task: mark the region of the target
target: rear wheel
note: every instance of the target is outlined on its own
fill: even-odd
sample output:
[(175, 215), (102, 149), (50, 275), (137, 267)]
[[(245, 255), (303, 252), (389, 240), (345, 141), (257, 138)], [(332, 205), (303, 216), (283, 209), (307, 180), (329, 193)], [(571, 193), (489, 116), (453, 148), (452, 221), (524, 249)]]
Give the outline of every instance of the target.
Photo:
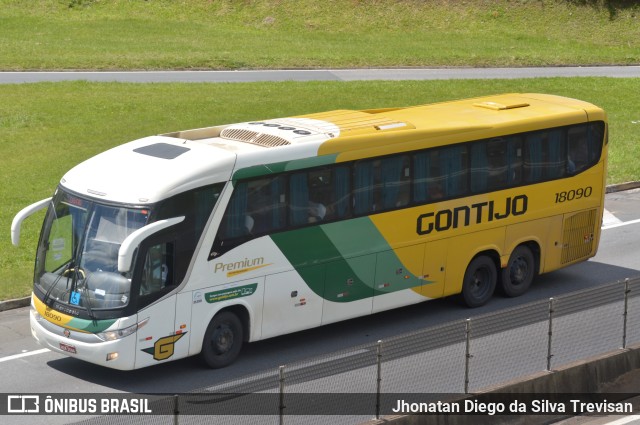
[(243, 341), (243, 329), (242, 324), (237, 315), (229, 311), (223, 311), (215, 316), (210, 323), (205, 333), (201, 354), (203, 359), (208, 366), (212, 368), (221, 368), (229, 365), (235, 361), (240, 351)]
[(503, 293), (509, 297), (514, 297), (522, 295), (529, 289), (535, 274), (535, 258), (532, 252), (527, 246), (521, 245), (516, 248), (512, 253), (506, 268), (502, 270), (501, 288)]
[(489, 256), (479, 256), (472, 260), (465, 273), (462, 290), (462, 297), (465, 304), (469, 307), (478, 307), (487, 303), (492, 296), (495, 290), (497, 279), (497, 270), (494, 262)]

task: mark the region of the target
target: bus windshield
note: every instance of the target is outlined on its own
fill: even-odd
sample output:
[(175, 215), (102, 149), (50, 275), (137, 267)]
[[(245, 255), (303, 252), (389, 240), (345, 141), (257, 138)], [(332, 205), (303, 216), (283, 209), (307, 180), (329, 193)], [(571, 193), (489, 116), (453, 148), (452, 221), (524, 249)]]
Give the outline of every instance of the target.
[(120, 245), (127, 236), (147, 223), (150, 209), (105, 205), (68, 193), (60, 188), (54, 198), (46, 216), (37, 252), (35, 272), (35, 286), (42, 293), (45, 304), (51, 299), (75, 308), (85, 308), (90, 318), (94, 309), (117, 309), (125, 307), (130, 299), (130, 278), (119, 273), (117, 268), (118, 252)]

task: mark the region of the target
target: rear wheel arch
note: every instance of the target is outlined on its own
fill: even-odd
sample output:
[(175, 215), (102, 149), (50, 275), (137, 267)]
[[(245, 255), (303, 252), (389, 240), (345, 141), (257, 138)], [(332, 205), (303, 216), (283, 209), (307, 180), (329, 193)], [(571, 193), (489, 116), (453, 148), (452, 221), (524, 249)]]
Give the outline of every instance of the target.
[[(530, 240), (524, 240), (514, 244), (505, 261), (508, 261), (509, 257), (510, 257), (514, 250), (521, 246), (525, 246), (530, 249), (534, 256), (535, 262), (535, 269), (536, 275), (541, 274), (542, 267), (543, 261), (543, 254), (540, 242), (537, 240), (532, 239)], [(504, 261), (505, 257), (502, 258)], [(505, 265), (506, 268), (506, 262)]]

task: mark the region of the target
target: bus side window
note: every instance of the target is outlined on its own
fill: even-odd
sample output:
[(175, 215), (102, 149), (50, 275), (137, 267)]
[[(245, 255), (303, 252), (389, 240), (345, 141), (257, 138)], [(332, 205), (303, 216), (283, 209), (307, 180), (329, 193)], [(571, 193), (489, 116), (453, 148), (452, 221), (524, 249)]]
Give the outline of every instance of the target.
[(410, 190), (409, 186), (410, 180), (409, 155), (397, 155), (379, 159), (356, 161), (354, 168), (354, 214), (361, 215), (384, 211), (408, 205)]
[(405, 206), (409, 203), (410, 183), (409, 155), (389, 157), (382, 159), (380, 163), (380, 177), (377, 191), (380, 197), (381, 209), (386, 210)]
[(472, 192), (477, 193), (485, 192), (489, 190), (490, 186), (491, 165), (489, 161), (489, 155), (487, 151), (487, 141), (475, 143), (471, 146), (471, 188)]
[(222, 240), (233, 239), (245, 236), (251, 233), (253, 229), (254, 219), (247, 214), (247, 192), (248, 188), (246, 182), (240, 182), (235, 188), (224, 217), (218, 236)]
[(154, 294), (166, 288), (174, 285), (174, 246), (172, 242), (168, 242), (155, 245), (148, 248), (145, 257), (141, 278), (140, 295)]
[(374, 200), (374, 190), (375, 166), (374, 161), (368, 160), (361, 161), (357, 161), (354, 166), (354, 189), (353, 193), (354, 201), (354, 214), (359, 215), (367, 214), (371, 212), (375, 209)]
[(562, 177), (565, 173), (566, 154), (564, 145), (565, 133), (564, 129), (553, 129), (527, 134), (525, 144), (524, 169), (524, 178), (527, 183), (531, 183), (549, 180)]
[(443, 182), (442, 187), (442, 197), (447, 198), (451, 198), (460, 196), (466, 194), (468, 190), (468, 155), (466, 146), (457, 145), (442, 149), (439, 160), (441, 173), (440, 180)]
[(286, 200), (284, 179), (283, 175), (274, 177), (264, 178), (248, 182), (248, 188), (246, 206), (246, 213), (253, 220), (251, 233), (256, 236), (270, 233), (274, 231), (280, 230), (286, 225)]
[(508, 142), (507, 165), (508, 169), (507, 174), (507, 184), (510, 186), (518, 185), (522, 183), (523, 167), (524, 162), (523, 153), (523, 140), (522, 136), (511, 136)]
[(421, 203), (440, 200), (444, 197), (444, 189), (446, 180), (446, 176), (442, 172), (440, 165), (439, 156), (440, 150), (437, 149), (415, 154), (413, 159), (414, 181), (413, 179), (414, 202)]
[(568, 140), (568, 151), (566, 169), (567, 167), (567, 173), (571, 175), (576, 174), (587, 168), (590, 164), (589, 151), (587, 136), (586, 125), (569, 129), (567, 134)]
[(473, 145), (471, 150), (472, 154), (471, 160), (472, 164), (472, 191), (475, 193), (487, 191), (491, 191), (520, 184), (522, 180), (523, 166), (523, 159), (522, 138), (519, 136), (514, 136), (507, 138), (500, 138), (479, 142)]
[(544, 133), (540, 132), (536, 132), (528, 135), (526, 138), (526, 149), (524, 165), (525, 181), (529, 183), (537, 182), (543, 180), (544, 163), (543, 159)]
[(216, 245), (236, 245), (254, 236), (258, 236), (282, 229), (285, 225), (286, 215), (286, 201), (284, 177), (278, 176), (242, 182), (237, 183), (224, 216), (220, 229), (216, 238)]
[(332, 167), (332, 171), (330, 188), (331, 198), (327, 201), (328, 219), (343, 219), (349, 217), (351, 213), (350, 207), (351, 205), (351, 171), (350, 167), (341, 165), (339, 166)]
[(306, 172), (301, 172), (291, 175), (289, 179), (289, 206), (290, 214), (289, 225), (295, 227), (311, 223), (316, 223), (324, 220), (327, 215), (327, 210), (326, 203), (331, 194), (328, 193), (329, 169)]
[(556, 179), (564, 176), (566, 167), (566, 129), (554, 129), (545, 132), (546, 145), (543, 156), (545, 163), (544, 174), (544, 180)]

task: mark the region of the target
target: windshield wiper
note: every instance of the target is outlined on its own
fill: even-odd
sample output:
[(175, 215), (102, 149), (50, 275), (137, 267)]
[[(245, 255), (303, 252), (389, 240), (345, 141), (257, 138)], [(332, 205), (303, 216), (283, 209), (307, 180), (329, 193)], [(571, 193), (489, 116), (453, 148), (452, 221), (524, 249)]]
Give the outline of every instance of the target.
[[(72, 269), (73, 268), (69, 268), (73, 265), (74, 261), (72, 258), (64, 267), (60, 268), (65, 270), (59, 274), (54, 281), (49, 287), (46, 292), (44, 297), (43, 298), (43, 303), (46, 305), (54, 288), (56, 287), (61, 279), (64, 275), (65, 271)], [(67, 278), (67, 286), (68, 284), (68, 276)]]

